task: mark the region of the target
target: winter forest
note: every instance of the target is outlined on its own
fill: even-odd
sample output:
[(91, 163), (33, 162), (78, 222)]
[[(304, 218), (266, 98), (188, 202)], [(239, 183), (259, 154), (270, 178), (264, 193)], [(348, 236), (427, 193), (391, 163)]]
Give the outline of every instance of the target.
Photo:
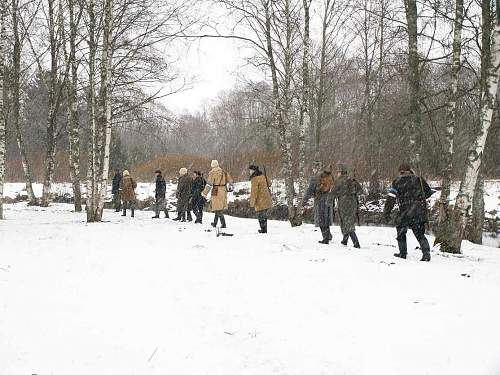
[(499, 87), (500, 71), (500, 0), (0, 0), (0, 295), (7, 299), (0, 311), (0, 360), (0, 374), (122, 373), (127, 374), (500, 374), (499, 305), (500, 145)]

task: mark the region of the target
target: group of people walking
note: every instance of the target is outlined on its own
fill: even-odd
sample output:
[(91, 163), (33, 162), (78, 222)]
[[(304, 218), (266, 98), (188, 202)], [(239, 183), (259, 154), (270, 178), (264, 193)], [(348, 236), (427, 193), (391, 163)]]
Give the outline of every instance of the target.
[[(324, 168), (318, 163), (313, 166), (314, 174), (310, 179), (303, 203), (305, 206), (309, 200), (314, 199), (314, 224), (321, 229), (322, 238), (318, 243), (328, 245), (333, 238), (330, 228), (334, 220), (335, 204), (337, 208), (342, 236), (341, 244), (346, 246), (350, 239), (355, 249), (361, 247), (356, 232), (356, 221), (359, 226), (359, 198), (363, 191), (360, 183), (354, 178), (349, 176), (347, 164), (338, 164), (335, 178), (330, 168)], [(430, 247), (425, 235), (425, 227), (427, 220), (427, 199), (432, 195), (433, 191), (422, 177), (416, 176), (409, 164), (402, 164), (399, 168), (399, 176), (392, 182), (383, 211), (383, 222), (388, 223), (391, 219), (391, 212), (397, 203), (399, 207), (398, 213), (395, 219), (399, 252), (393, 255), (402, 259), (407, 258), (407, 245), (406, 232), (411, 229), (418, 241), (423, 254), (421, 261), (430, 261)], [(186, 168), (180, 168), (176, 194), (177, 202), (177, 217), (172, 220), (184, 222), (193, 220), (191, 212), (196, 216), (195, 223), (202, 224), (204, 208), (210, 193), (209, 209), (214, 213), (213, 227), (227, 228), (224, 213), (228, 208), (228, 196), (233, 180), (229, 174), (221, 168), (217, 160), (212, 160), (211, 169), (206, 180), (200, 171), (194, 171), (190, 176)], [(256, 164), (249, 165), (249, 177), (251, 184), (249, 204), (255, 210), (260, 228), (258, 232), (263, 234), (267, 233), (268, 212), (273, 206), (269, 180)], [(122, 174), (117, 170), (112, 183), (113, 201), (117, 212), (123, 209), (122, 216), (126, 216), (128, 208), (134, 218), (136, 183), (126, 169)], [(153, 219), (158, 219), (162, 211), (169, 218), (166, 197), (166, 183), (161, 171), (157, 169), (156, 174), (155, 199)]]

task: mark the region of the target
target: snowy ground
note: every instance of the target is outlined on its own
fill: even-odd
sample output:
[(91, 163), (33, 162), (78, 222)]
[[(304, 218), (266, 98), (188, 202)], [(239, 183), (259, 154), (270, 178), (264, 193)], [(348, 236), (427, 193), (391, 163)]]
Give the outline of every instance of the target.
[[(434, 251), (431, 264), (419, 262), (420, 252), (412, 250), (408, 261), (393, 258), (394, 228), (361, 227), (359, 233), (363, 248), (359, 250), (339, 245), (340, 230), (334, 226), (334, 243), (328, 246), (318, 245), (319, 234), (310, 226), (292, 229), (284, 222), (270, 222), (270, 235), (257, 235), (255, 220), (227, 218), (233, 237), (216, 237), (208, 225), (182, 224), (167, 220), (152, 221), (148, 212), (138, 212), (135, 220), (106, 212), (106, 223), (86, 225), (83, 214), (72, 213), (70, 205), (54, 205), (46, 210), (21, 204), (6, 205), (7, 220), (0, 224), (0, 375), (174, 374), (179, 375), (301, 374), (305, 375), (368, 374), (453, 374), (500, 375), (500, 250), (466, 243), (463, 257), (446, 257)], [(417, 245), (410, 235), (410, 249)]]

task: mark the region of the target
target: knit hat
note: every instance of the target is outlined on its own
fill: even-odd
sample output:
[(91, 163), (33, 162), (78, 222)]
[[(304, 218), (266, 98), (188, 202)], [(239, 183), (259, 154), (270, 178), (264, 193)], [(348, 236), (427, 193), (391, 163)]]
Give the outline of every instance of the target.
[(182, 176), (187, 174), (187, 170), (186, 168), (182, 168), (179, 170), (179, 174)]
[(338, 166), (338, 172), (343, 173), (341, 174), (346, 174), (348, 173), (348, 169), (347, 165), (343, 163), (339, 163)]
[(129, 176), (130, 175), (128, 170), (124, 170), (123, 172), (123, 176)]
[(402, 172), (409, 172), (413, 174), (414, 173), (409, 163), (402, 163), (399, 167), (399, 171)]
[(219, 162), (216, 160), (212, 160), (211, 162), (211, 166), (212, 168), (216, 168), (219, 167)]
[(255, 171), (259, 170), (259, 167), (253, 164), (249, 166), (249, 169)]

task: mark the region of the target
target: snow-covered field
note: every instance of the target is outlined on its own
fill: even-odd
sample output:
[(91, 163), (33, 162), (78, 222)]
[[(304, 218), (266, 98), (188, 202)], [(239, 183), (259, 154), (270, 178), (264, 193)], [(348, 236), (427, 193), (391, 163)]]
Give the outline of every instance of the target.
[[(18, 204), (6, 205), (7, 220), (0, 223), (0, 374), (5, 375), (101, 375), (164, 374), (185, 375), (296, 374), (310, 375), (363, 374), (500, 375), (500, 250), (464, 243), (464, 257), (447, 257), (433, 251), (431, 264), (419, 262), (420, 251), (411, 251), (407, 261), (394, 258), (394, 228), (359, 227), (362, 250), (341, 247), (339, 228), (333, 227), (334, 243), (328, 246), (318, 244), (319, 235), (311, 225), (293, 229), (283, 222), (271, 222), (269, 235), (258, 235), (256, 220), (228, 218), (229, 230), (235, 237), (217, 237), (208, 225), (183, 224), (167, 220), (151, 221), (150, 213), (139, 211), (134, 219), (106, 211), (106, 223), (87, 225), (83, 214), (72, 213), (70, 205), (57, 204), (45, 209)], [(416, 248), (416, 241), (410, 236), (410, 249)]]

